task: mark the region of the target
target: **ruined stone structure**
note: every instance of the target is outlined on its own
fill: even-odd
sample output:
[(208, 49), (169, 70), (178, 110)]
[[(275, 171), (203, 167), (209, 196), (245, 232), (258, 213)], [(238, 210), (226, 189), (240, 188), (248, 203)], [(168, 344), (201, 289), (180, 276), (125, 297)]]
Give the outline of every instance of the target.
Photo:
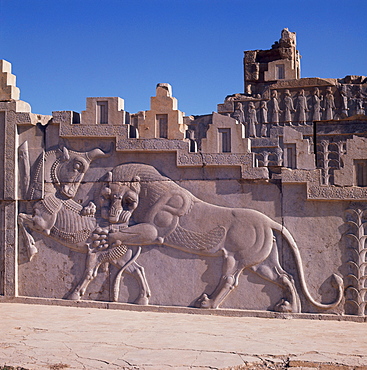
[(0, 60), (0, 165), (3, 176), (0, 185), (1, 228), (0, 293), (4, 298), (17, 296), (111, 301), (172, 306), (193, 306), (201, 308), (234, 308), (248, 310), (366, 315), (367, 155), (367, 76), (350, 76), (340, 79), (300, 78), (300, 56), (297, 50), (295, 33), (283, 29), (280, 40), (269, 50), (246, 51), (244, 57), (245, 93), (229, 95), (213, 114), (189, 117), (180, 111), (169, 84), (159, 83), (149, 111), (125, 112), (123, 99), (116, 97), (88, 98), (84, 112), (58, 111), (49, 116), (32, 113), (29, 105), (20, 100), (10, 63)]

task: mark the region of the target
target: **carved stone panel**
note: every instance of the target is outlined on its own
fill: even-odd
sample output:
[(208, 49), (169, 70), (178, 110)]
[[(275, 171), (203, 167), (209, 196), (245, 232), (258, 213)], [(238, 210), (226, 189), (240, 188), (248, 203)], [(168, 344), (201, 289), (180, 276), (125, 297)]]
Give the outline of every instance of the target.
[(366, 312), (365, 252), (367, 187), (366, 78), (351, 76), (344, 79), (299, 78), (299, 55), (296, 49), (295, 34), (285, 29), (280, 40), (271, 50), (245, 52), (246, 92), (228, 96), (215, 113), (198, 116), (186, 116), (180, 111), (169, 84), (158, 84), (149, 110), (130, 113), (125, 111), (123, 99), (116, 97), (89, 97), (84, 112), (58, 111), (49, 116), (32, 113), (28, 104), (19, 100), (9, 64), (0, 62), (0, 146), (4, 149), (0, 161), (0, 172), (4, 174), (0, 187), (0, 295), (10, 298), (18, 295), (54, 299), (127, 302), (142, 305), (192, 306), (202, 309), (228, 308), (288, 313), (347, 314), (364, 316)]

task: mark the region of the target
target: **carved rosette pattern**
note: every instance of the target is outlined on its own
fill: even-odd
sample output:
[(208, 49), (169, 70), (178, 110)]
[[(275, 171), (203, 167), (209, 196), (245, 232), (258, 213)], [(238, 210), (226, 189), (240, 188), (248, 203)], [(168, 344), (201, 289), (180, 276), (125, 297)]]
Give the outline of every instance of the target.
[(356, 310), (356, 314), (360, 316), (366, 316), (367, 298), (367, 288), (366, 284), (367, 280), (367, 259), (366, 261), (367, 249), (366, 243), (367, 237), (367, 209), (363, 210), (359, 208), (355, 209), (347, 209), (347, 219), (346, 223), (350, 226), (350, 232), (346, 236), (352, 239), (351, 249), (353, 258), (346, 263), (348, 263), (350, 272), (347, 276), (349, 278), (350, 284), (346, 289), (346, 303), (352, 305)]
[(179, 150), (183, 150), (188, 148), (188, 142), (177, 140), (155, 139), (131, 139), (127, 140), (123, 138), (118, 140), (116, 149), (121, 151), (124, 150), (165, 150), (170, 151)]
[(234, 154), (218, 153), (208, 154), (197, 153), (193, 154), (180, 154), (177, 160), (178, 164), (182, 166), (188, 165), (241, 165), (252, 166), (252, 155), (240, 154)]
[(123, 126), (101, 125), (97, 125), (93, 126), (78, 124), (70, 124), (69, 122), (61, 120), (60, 123), (60, 137), (116, 137), (121, 136), (127, 138), (127, 125)]

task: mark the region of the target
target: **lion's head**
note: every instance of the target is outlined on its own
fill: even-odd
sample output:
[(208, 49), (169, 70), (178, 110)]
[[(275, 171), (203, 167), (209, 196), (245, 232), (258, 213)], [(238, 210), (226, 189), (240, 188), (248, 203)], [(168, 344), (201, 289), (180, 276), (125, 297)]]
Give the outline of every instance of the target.
[[(134, 222), (153, 222), (157, 221), (148, 216), (154, 211), (154, 205), (163, 198), (170, 197), (169, 203), (170, 211), (176, 215), (187, 212), (190, 202), (186, 200), (188, 196), (177, 196), (176, 192), (185, 193), (187, 192), (168, 178), (160, 174), (154, 167), (143, 164), (123, 164), (116, 167), (108, 173), (105, 179), (105, 184), (102, 189), (100, 198), (101, 202), (101, 216), (107, 220), (112, 224), (121, 224), (126, 227), (134, 213)], [(163, 217), (161, 213), (156, 217)]]

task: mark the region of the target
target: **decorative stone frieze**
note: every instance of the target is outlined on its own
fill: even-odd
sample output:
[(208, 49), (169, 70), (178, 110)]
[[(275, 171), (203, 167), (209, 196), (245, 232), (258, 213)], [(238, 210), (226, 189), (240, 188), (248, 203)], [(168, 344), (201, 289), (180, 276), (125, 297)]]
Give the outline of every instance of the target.
[(365, 316), (367, 312), (367, 298), (366, 294), (367, 290), (366, 285), (367, 273), (366, 268), (367, 264), (366, 257), (367, 252), (365, 240), (366, 240), (366, 210), (362, 204), (352, 204), (352, 207), (346, 211), (346, 223), (349, 227), (349, 231), (346, 234), (350, 241), (349, 249), (351, 252), (347, 262), (349, 272), (347, 276), (348, 284), (346, 290), (346, 308), (348, 313), (352, 312), (360, 316)]

